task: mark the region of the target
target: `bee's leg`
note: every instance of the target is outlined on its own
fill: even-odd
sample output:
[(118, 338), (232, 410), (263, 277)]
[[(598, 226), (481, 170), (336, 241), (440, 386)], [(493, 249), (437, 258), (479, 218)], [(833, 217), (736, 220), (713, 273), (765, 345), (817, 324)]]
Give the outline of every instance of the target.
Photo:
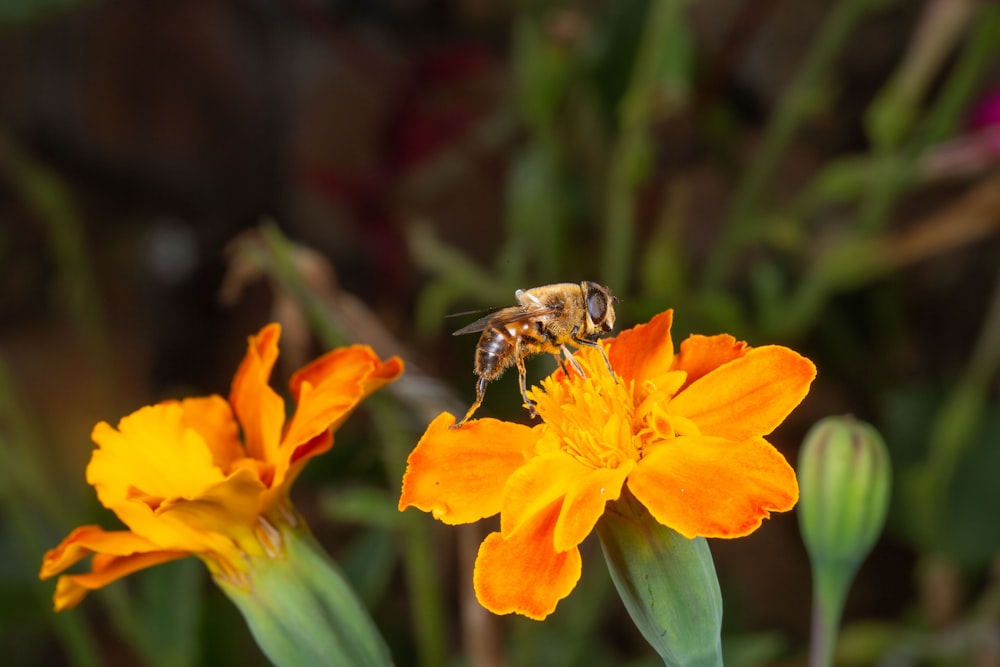
[(475, 412), (479, 408), (483, 402), (488, 381), (486, 377), (480, 376), (476, 385), (476, 399), (463, 418), (449, 427), (455, 429), (461, 427)]
[(517, 354), (516, 358), (516, 362), (519, 378), (519, 384), (522, 397), (529, 411), (530, 417), (533, 419), (538, 416), (535, 407), (535, 402), (530, 399), (527, 394), (526, 379), (526, 370), (522, 355)]
[(616, 383), (618, 382), (617, 378), (611, 365), (603, 346), (598, 342), (582, 338), (574, 337), (574, 341), (580, 346), (595, 347), (599, 350), (608, 370), (609, 373)]
[[(587, 378), (583, 368), (575, 358), (570, 350), (565, 345), (561, 345), (561, 350), (565, 358), (581, 378)], [(567, 376), (570, 376), (565, 366), (562, 367)]]

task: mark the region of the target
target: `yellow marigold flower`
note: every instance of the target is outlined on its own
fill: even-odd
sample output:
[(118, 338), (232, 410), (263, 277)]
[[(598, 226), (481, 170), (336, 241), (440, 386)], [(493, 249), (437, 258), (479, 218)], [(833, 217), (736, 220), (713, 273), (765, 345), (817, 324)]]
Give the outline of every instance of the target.
[(40, 575), (45, 580), (93, 554), (91, 572), (59, 577), (54, 600), (57, 612), (77, 605), (87, 593), (129, 574), (160, 563), (192, 555), (203, 560), (216, 577), (238, 584), (245, 579), (248, 556), (266, 556), (280, 538), (275, 526), (292, 514), (286, 498), (291, 485), (310, 458), (327, 451), (333, 444), (333, 433), (361, 400), (402, 373), (402, 360), (394, 357), (382, 363), (368, 346), (351, 346), (333, 350), (294, 373), (289, 384), (296, 409), (286, 424), (284, 400), (267, 384), (278, 354), (279, 324), (270, 324), (249, 339), (248, 350), (234, 378), (228, 400), (216, 395), (161, 403), (144, 407), (120, 420), (117, 429), (102, 421), (96, 425), (91, 436), (97, 445), (87, 469), (87, 482), (94, 486), (101, 503), (119, 517), (129, 530), (108, 531), (94, 525), (77, 528), (44, 557)]
[(672, 310), (603, 343), (617, 379), (611, 377), (597, 349), (582, 348), (576, 356), (586, 375), (555, 373), (529, 392), (542, 422), (532, 427), (493, 419), (473, 420), (458, 429), (449, 429), (455, 417), (445, 412), (430, 424), (408, 461), (398, 508), (416, 507), (449, 524), (469, 523), (500, 512), (500, 531), (489, 535), (479, 549), (473, 581), (479, 602), (495, 613), (518, 613), (541, 620), (574, 588), (582, 570), (579, 545), (593, 529), (609, 503), (627, 491), (660, 523), (687, 537), (738, 537), (752, 533), (771, 512), (791, 510), (799, 496), (794, 470), (765, 437), (802, 401), (816, 372), (812, 362), (784, 346), (751, 347), (727, 335), (688, 337), (675, 355), (670, 333)]

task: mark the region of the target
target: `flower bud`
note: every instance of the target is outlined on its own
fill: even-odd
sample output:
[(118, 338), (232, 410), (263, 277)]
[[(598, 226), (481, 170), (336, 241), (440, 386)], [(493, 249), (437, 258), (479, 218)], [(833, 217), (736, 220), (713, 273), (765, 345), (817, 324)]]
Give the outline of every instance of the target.
[(891, 466), (887, 449), (881, 436), (875, 428), (850, 416), (826, 418), (815, 424), (806, 436), (799, 460), (798, 475), (800, 490), (798, 513), (802, 535), (815, 567), (827, 564), (847, 569), (852, 574), (870, 551), (885, 523), (891, 489)]
[(887, 449), (879, 433), (870, 425), (850, 417), (833, 416), (820, 421), (807, 433), (799, 459), (798, 474), (800, 493), (798, 512), (801, 532), (812, 562), (813, 574), (813, 611), (810, 667), (827, 667), (832, 664), (843, 604), (857, 568), (870, 551), (885, 523), (891, 486), (891, 468)]
[(671, 529), (658, 523), (643, 506), (626, 495), (612, 504), (596, 525), (602, 549), (616, 588), (631, 618), (644, 637), (667, 664), (676, 667), (722, 667), (720, 635), (722, 615), (722, 598), (712, 556), (705, 538), (688, 539)]

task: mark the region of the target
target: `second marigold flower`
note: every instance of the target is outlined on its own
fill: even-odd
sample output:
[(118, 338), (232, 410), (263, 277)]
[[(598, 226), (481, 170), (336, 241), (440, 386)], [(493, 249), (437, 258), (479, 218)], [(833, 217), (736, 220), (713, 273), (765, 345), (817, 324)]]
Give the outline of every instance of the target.
[(799, 495), (794, 472), (782, 455), (764, 438), (802, 401), (816, 372), (812, 362), (784, 346), (750, 347), (728, 335), (688, 337), (675, 354), (670, 334), (672, 310), (604, 342), (616, 378), (609, 375), (598, 350), (584, 349), (576, 354), (585, 376), (557, 371), (529, 393), (542, 422), (532, 427), (493, 419), (472, 420), (460, 429), (449, 429), (455, 418), (446, 412), (432, 422), (409, 458), (399, 509), (414, 506), (449, 524), (469, 523), (500, 512), (500, 531), (490, 534), (479, 549), (473, 581), (479, 602), (495, 613), (519, 613), (538, 620), (546, 617), (575, 586), (582, 572), (579, 545), (595, 527), (609, 501), (618, 500), (625, 488), (660, 523), (687, 537), (738, 537), (752, 533), (771, 512), (791, 510)]

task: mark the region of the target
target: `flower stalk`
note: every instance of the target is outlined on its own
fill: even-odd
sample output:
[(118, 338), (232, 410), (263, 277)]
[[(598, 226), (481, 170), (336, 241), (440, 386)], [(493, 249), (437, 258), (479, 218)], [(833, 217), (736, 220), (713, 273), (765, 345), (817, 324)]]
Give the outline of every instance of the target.
[(257, 643), (272, 662), (280, 667), (287, 666), (327, 664), (377, 667), (392, 664), (389, 652), (367, 612), (337, 567), (301, 523), (297, 528), (288, 523), (269, 528), (268, 533), (278, 539), (268, 548), (277, 548), (281, 553), (251, 558), (244, 585), (222, 574), (216, 574), (215, 581), (242, 613)]
[(711, 553), (704, 537), (688, 539), (656, 521), (642, 505), (626, 492), (621, 499), (611, 503), (597, 525), (597, 531), (613, 582), (631, 618), (643, 636), (669, 667), (719, 667), (723, 664), (721, 648), (722, 597)]

